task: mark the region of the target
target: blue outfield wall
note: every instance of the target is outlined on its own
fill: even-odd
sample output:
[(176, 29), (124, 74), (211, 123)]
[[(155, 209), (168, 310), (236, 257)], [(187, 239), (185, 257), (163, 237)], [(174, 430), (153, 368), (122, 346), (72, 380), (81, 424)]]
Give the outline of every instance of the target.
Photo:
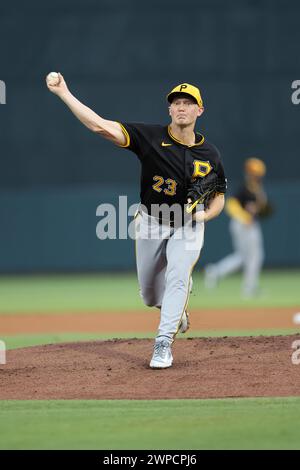
[[(95, 186), (81, 186), (66, 188), (45, 188), (6, 190), (0, 191), (0, 218), (1, 222), (0, 241), (0, 272), (5, 273), (54, 271), (130, 270), (135, 268), (134, 241), (130, 239), (124, 240), (99, 240), (96, 235), (96, 226), (100, 219), (96, 214), (97, 207), (103, 203), (110, 203), (118, 207), (119, 195), (128, 195), (128, 206), (139, 201), (138, 187), (104, 185)], [(275, 209), (273, 216), (263, 222), (266, 253), (266, 266), (300, 266), (300, 231), (299, 216), (300, 186), (285, 185), (268, 184), (267, 190)], [(231, 243), (228, 231), (228, 217), (223, 213), (219, 218), (207, 224), (205, 234), (205, 244), (198, 266), (200, 270), (205, 263), (217, 260), (231, 251)], [(129, 224), (133, 217), (128, 217)]]
[[(245, 159), (252, 156), (263, 158), (267, 167), (267, 188), (276, 210), (273, 217), (263, 223), (267, 266), (300, 266), (299, 223), (300, 184), (299, 131), (300, 103), (294, 103), (292, 83), (300, 79), (298, 62), (300, 37), (299, 19), (300, 3), (281, 0), (185, 0), (184, 9), (182, 0), (153, 0), (149, 2), (113, 0), (53, 0), (49, 2), (28, 0), (24, 2), (2, 2), (0, 10), (1, 80), (6, 83), (7, 104), (0, 106), (0, 222), (0, 272), (18, 272), (114, 270), (126, 270), (135, 268), (134, 245), (133, 240), (111, 240), (101, 241), (96, 238), (96, 207), (102, 202), (117, 202), (119, 194), (128, 194), (130, 204), (139, 200), (139, 165), (136, 158), (87, 130), (45, 86), (45, 75), (55, 69), (63, 74), (71, 91), (81, 101), (105, 118), (123, 122), (169, 123), (166, 95), (177, 83), (189, 82), (199, 86), (204, 102), (205, 111), (196, 127), (207, 139), (216, 145), (222, 156), (231, 191), (236, 190), (232, 181), (241, 178)], [(198, 267), (227, 255), (231, 249), (227, 217), (223, 214), (220, 218), (207, 224), (205, 244)]]

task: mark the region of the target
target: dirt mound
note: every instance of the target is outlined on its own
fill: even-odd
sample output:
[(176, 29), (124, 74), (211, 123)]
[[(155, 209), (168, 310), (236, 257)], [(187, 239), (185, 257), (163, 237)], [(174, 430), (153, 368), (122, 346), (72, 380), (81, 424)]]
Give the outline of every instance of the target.
[(292, 342), (300, 339), (300, 335), (289, 336), (257, 337), (239, 337), (178, 339), (173, 345), (174, 364), (172, 368), (164, 370), (150, 370), (149, 363), (152, 353), (153, 341), (144, 339), (116, 340), (48, 345), (13, 350), (7, 352), (7, 364), (0, 366), (0, 399), (131, 399), (210, 398), (269, 396), (300, 396), (300, 365), (293, 365), (291, 359), (293, 351)]

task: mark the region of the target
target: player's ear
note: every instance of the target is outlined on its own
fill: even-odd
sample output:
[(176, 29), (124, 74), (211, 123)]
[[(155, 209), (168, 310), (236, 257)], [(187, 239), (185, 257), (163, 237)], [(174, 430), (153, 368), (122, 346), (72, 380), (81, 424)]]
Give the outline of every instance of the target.
[(204, 107), (198, 107), (198, 117), (199, 117), (203, 114), (204, 110)]

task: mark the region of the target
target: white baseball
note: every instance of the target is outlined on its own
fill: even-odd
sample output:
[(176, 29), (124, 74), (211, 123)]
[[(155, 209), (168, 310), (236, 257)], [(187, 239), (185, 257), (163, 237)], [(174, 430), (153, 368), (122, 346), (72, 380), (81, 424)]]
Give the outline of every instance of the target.
[(47, 76), (47, 83), (51, 85), (57, 85), (59, 82), (59, 74), (56, 72), (50, 72)]
[(295, 313), (293, 317), (293, 322), (296, 324), (300, 324), (300, 312), (296, 313)]

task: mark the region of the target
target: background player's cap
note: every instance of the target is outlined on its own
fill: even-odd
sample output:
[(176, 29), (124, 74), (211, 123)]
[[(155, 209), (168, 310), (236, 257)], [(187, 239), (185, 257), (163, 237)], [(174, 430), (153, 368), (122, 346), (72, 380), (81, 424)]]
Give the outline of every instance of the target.
[(183, 84), (178, 85), (174, 88), (172, 90), (167, 96), (167, 100), (170, 104), (172, 102), (176, 94), (185, 94), (190, 96), (194, 98), (197, 103), (200, 107), (203, 107), (203, 102), (201, 97), (200, 90), (196, 87), (187, 83), (183, 83)]
[(261, 177), (265, 175), (266, 171), (266, 167), (265, 163), (261, 160), (257, 158), (248, 158), (245, 162), (245, 170), (248, 174)]

